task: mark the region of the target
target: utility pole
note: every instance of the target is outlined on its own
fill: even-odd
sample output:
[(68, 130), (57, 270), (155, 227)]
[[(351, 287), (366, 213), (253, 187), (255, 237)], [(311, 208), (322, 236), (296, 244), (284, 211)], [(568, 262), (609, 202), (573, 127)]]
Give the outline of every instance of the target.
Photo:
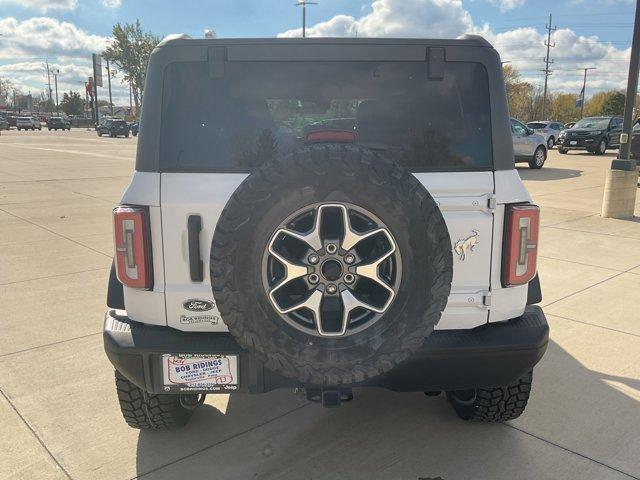
[(305, 38), (306, 36), (306, 6), (309, 5), (317, 5), (318, 3), (313, 1), (305, 0), (299, 0), (293, 5), (298, 6), (302, 6), (302, 37)]
[(53, 72), (55, 83), (55, 95), (56, 103), (55, 101), (56, 107), (56, 115), (59, 116), (59, 110), (58, 93), (58, 89), (57, 78), (59, 74), (59, 69), (57, 69), (53, 71)]
[(108, 83), (109, 98), (110, 110), (110, 114), (113, 118), (113, 107), (112, 96), (111, 83), (110, 78), (111, 78), (109, 61), (107, 57), (106, 62), (107, 75)]
[(586, 87), (587, 71), (590, 70), (594, 70), (597, 68), (595, 67), (589, 67), (581, 69), (584, 70), (584, 74), (583, 87), (581, 93), (581, 105), (580, 118), (583, 118), (584, 107), (586, 95)]
[(52, 109), (51, 107), (53, 102), (52, 101), (52, 91), (51, 84), (50, 71), (48, 61), (48, 59), (45, 60), (47, 73), (48, 81), (48, 91), (49, 107), (49, 111), (50, 115), (52, 113)]
[(551, 43), (551, 35), (553, 31), (557, 30), (557, 28), (552, 26), (552, 13), (549, 16), (549, 23), (546, 27), (548, 34), (545, 44), (547, 48), (546, 53), (546, 58), (543, 59), (545, 63), (545, 69), (541, 71), (543, 71), (545, 75), (543, 95), (542, 114), (542, 120), (546, 120), (546, 108), (547, 90), (548, 78), (551, 74), (553, 70), (550, 70), (549, 65), (554, 63), (554, 59), (550, 59), (550, 48), (555, 47), (555, 43)]

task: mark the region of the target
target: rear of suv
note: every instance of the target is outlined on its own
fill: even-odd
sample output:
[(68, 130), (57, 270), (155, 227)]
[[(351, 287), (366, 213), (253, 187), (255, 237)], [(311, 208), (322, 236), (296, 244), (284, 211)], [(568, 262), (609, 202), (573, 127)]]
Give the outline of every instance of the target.
[(545, 138), (547, 148), (551, 150), (558, 140), (561, 132), (565, 128), (562, 124), (558, 122), (548, 121), (535, 121), (527, 123), (527, 127), (531, 128), (537, 133), (541, 135)]
[(96, 128), (97, 135), (99, 136), (108, 135), (113, 138), (120, 136), (129, 137), (130, 130), (128, 123), (124, 120), (115, 118), (105, 118), (100, 122)]
[(53, 130), (57, 131), (58, 130), (71, 130), (71, 123), (63, 117), (50, 117), (47, 121), (47, 127), (49, 131)]
[(397, 391), (444, 392), (462, 419), (500, 422), (519, 416), (527, 405), (534, 367), (547, 349), (548, 325), (537, 303), (542, 299), (536, 269), (539, 213), (516, 172), (500, 57), (483, 38), (469, 36), (454, 40), (360, 39), (193, 39), (176, 35), (163, 40), (150, 56), (135, 173), (114, 215), (115, 260), (109, 284), (104, 331), (105, 350), (116, 371), (116, 389), (124, 418), (133, 428), (154, 429), (185, 425), (207, 393), (258, 394), (278, 388), (304, 389), (309, 400), (333, 407), (353, 398), (353, 387), (382, 387)]

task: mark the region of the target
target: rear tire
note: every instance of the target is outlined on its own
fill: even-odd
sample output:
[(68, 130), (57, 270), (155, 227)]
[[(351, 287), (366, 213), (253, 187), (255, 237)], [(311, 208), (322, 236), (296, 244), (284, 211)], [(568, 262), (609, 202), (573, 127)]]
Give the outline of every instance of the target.
[(193, 414), (194, 408), (186, 408), (181, 404), (180, 395), (158, 394), (149, 394), (132, 383), (116, 370), (115, 379), (117, 394), (122, 414), (127, 424), (133, 428), (145, 430), (170, 429), (181, 427), (187, 424)]
[(607, 143), (606, 139), (601, 139), (597, 148), (591, 151), (596, 155), (603, 155), (606, 151), (607, 147)]
[(535, 151), (533, 157), (529, 162), (530, 168), (535, 169), (541, 169), (546, 161), (547, 155), (547, 151), (544, 146), (540, 145)]
[(552, 136), (550, 136), (547, 141), (547, 147), (550, 151), (552, 149), (555, 144), (555, 138)]
[(561, 154), (567, 154), (568, 152), (569, 151), (561, 147), (558, 147), (558, 152)]
[(503, 422), (517, 418), (524, 412), (530, 395), (532, 383), (532, 372), (529, 372), (518, 380), (509, 385), (501, 387), (459, 391), (446, 391), (447, 399), (460, 418), (464, 420), (482, 422)]

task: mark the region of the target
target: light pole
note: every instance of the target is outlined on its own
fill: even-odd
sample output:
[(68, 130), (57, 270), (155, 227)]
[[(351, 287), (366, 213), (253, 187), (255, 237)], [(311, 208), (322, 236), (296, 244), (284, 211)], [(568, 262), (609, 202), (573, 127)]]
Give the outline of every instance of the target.
[(590, 70), (594, 70), (597, 68), (595, 67), (589, 67), (581, 69), (584, 70), (584, 75), (583, 86), (581, 94), (581, 109), (580, 118), (583, 118), (584, 107), (586, 95), (586, 87), (587, 71)]
[(53, 72), (55, 85), (55, 90), (56, 110), (56, 115), (59, 116), (59, 110), (58, 93), (58, 89), (57, 78), (59, 74), (59, 69), (55, 69)]
[(627, 86), (622, 133), (620, 135), (620, 144), (618, 158), (613, 160), (610, 168), (607, 172), (601, 215), (606, 218), (632, 219), (634, 215), (635, 204), (637, 192), (638, 176), (635, 160), (629, 158), (633, 124), (633, 109), (637, 93), (640, 62), (640, 0), (637, 0), (636, 5), (634, 27)]
[(313, 1), (305, 0), (299, 0), (293, 5), (298, 6), (302, 6), (302, 38), (306, 37), (306, 5), (317, 5), (318, 3)]
[[(112, 99), (111, 82), (110, 80), (111, 76), (110, 67), (108, 57), (106, 60), (106, 65), (108, 82), (109, 100), (110, 110), (110, 114), (113, 118), (113, 104)], [(117, 73), (114, 70), (114, 74)]]

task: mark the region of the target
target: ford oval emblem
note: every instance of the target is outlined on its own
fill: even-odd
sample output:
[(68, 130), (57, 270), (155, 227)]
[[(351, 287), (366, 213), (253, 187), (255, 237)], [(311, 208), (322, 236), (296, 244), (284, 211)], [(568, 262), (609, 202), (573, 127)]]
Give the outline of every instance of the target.
[(187, 310), (195, 312), (199, 312), (206, 311), (213, 309), (214, 303), (210, 301), (206, 300), (198, 299), (190, 299), (183, 302), (183, 307)]

